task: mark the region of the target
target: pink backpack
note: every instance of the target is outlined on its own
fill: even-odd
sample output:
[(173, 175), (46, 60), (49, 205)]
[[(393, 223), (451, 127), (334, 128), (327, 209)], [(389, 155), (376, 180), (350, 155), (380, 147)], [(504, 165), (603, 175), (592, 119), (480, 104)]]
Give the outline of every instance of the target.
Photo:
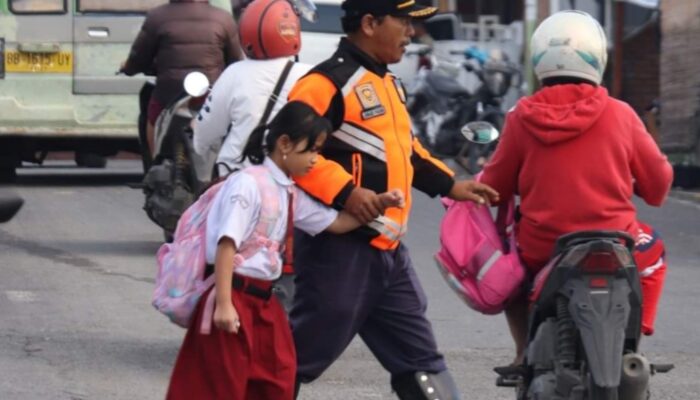
[(499, 207), (498, 218), (494, 221), (489, 208), (468, 201), (460, 202), (444, 199), (443, 203), (448, 208), (441, 224), (440, 234), (441, 248), (435, 257), (440, 270), (448, 283), (471, 308), (485, 314), (496, 314), (502, 311), (510, 300), (518, 293), (525, 276), (525, 270), (518, 256), (513, 228), (515, 204), (513, 199)]
[[(207, 217), (215, 197), (226, 182), (220, 182), (207, 189), (183, 214), (179, 219), (172, 243), (164, 243), (157, 252), (158, 270), (152, 300), (153, 306), (177, 325), (187, 328), (202, 294), (215, 283), (214, 273), (205, 278), (206, 262), (206, 244)], [(269, 239), (274, 228), (274, 223), (280, 218), (279, 192), (270, 172), (264, 166), (254, 166), (239, 172), (253, 175), (262, 197), (260, 215), (253, 233), (241, 246), (234, 262), (237, 266), (264, 247), (268, 248), (271, 259), (271, 265), (281, 268), (278, 255), (280, 243)], [(209, 295), (202, 321), (202, 333), (209, 333), (214, 303), (214, 295)]]

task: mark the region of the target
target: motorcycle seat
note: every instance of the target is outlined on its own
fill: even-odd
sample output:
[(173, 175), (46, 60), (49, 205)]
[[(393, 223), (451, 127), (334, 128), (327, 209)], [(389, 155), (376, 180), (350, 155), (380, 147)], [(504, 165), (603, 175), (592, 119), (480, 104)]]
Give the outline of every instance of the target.
[(426, 78), (428, 83), (438, 94), (447, 96), (451, 97), (464, 96), (468, 96), (472, 94), (468, 90), (457, 83), (455, 79), (444, 76), (437, 73), (430, 73)]

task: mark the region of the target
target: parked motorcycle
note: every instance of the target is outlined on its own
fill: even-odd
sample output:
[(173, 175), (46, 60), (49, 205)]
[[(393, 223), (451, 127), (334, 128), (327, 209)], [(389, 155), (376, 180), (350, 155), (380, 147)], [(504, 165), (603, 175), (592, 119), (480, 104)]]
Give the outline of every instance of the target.
[[(407, 106), (412, 118), (415, 133), (423, 145), (430, 149), (432, 153), (441, 158), (453, 158), (472, 174), (478, 173), (495, 147), (495, 142), (487, 144), (477, 144), (468, 142), (460, 133), (460, 129), (469, 121), (487, 121), (500, 130), (503, 126), (505, 114), (502, 108), (503, 98), (514, 82), (514, 78), (519, 76), (519, 71), (504, 56), (490, 58), (476, 48), (470, 48), (463, 52), (449, 52), (465, 56), (464, 60), (458, 63), (438, 59), (433, 56), (430, 63), (422, 62)], [(476, 90), (472, 91), (456, 82), (456, 77), (462, 69), (476, 76), (480, 83)], [(419, 54), (423, 60), (427, 58), (427, 54)]]
[(216, 155), (199, 156), (193, 149), (191, 122), (197, 115), (209, 90), (209, 82), (206, 76), (199, 72), (192, 72), (184, 79), (184, 94), (165, 108), (156, 121), (154, 135), (154, 148), (151, 157), (152, 161), (144, 159), (144, 165), (151, 163), (143, 179), (143, 189), (145, 196), (144, 209), (151, 220), (162, 228), (166, 240), (170, 241), (180, 216), (189, 205), (193, 203), (197, 196), (206, 186), (210, 180)]

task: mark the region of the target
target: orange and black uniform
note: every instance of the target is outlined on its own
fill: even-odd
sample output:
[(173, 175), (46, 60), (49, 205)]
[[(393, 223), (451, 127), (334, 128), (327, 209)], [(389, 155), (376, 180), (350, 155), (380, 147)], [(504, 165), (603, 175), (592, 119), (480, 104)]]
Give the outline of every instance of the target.
[(364, 229), (372, 238), (371, 244), (380, 249), (392, 249), (398, 246), (399, 240), (406, 230), (411, 203), (411, 190), (412, 186), (432, 196), (448, 194), (453, 184), (452, 173), (442, 162), (431, 157), (412, 134), (410, 118), (405, 106), (406, 98), (404, 87), (399, 79), (390, 73), (385, 65), (378, 64), (344, 38), (338, 50), (332, 58), (312, 69), (309, 74), (300, 80), (289, 95), (289, 100), (299, 100), (311, 105), (317, 112), (330, 120), (334, 130), (330, 135), (322, 151), (323, 157), (309, 174), (297, 180), (297, 184), (310, 194), (326, 204), (341, 209), (352, 190), (357, 186), (373, 190), (378, 193), (397, 188), (406, 193), (406, 208), (390, 208), (384, 215), (370, 224), (371, 229)]
[(344, 350), (358, 333), (385, 369), (392, 373), (392, 383), (403, 376), (414, 376), (415, 372), (441, 373), (446, 370), (444, 359), (438, 351), (430, 324), (425, 317), (426, 298), (414, 271), (407, 249), (400, 240), (406, 229), (411, 202), (411, 188), (415, 187), (432, 196), (448, 194), (454, 182), (451, 171), (422, 148), (411, 132), (411, 123), (405, 105), (405, 94), (400, 80), (346, 39), (342, 39), (337, 51), (330, 59), (311, 70), (290, 92), (290, 100), (303, 101), (330, 120), (334, 129), (324, 146), (322, 157), (309, 174), (297, 180), (297, 184), (310, 194), (326, 204), (342, 209), (351, 191), (358, 186), (381, 192), (398, 187), (407, 195), (405, 209), (391, 208), (365, 228), (343, 235), (323, 233), (313, 237), (296, 232), (295, 247), (296, 294), (290, 317), (297, 355), (297, 380), (305, 383), (316, 379)]

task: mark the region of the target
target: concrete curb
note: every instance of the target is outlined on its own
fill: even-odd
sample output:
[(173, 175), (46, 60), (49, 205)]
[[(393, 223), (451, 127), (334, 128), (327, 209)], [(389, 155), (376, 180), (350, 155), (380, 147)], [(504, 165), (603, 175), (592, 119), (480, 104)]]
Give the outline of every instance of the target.
[(679, 199), (694, 202), (700, 204), (700, 191), (675, 190), (670, 191), (670, 196)]

